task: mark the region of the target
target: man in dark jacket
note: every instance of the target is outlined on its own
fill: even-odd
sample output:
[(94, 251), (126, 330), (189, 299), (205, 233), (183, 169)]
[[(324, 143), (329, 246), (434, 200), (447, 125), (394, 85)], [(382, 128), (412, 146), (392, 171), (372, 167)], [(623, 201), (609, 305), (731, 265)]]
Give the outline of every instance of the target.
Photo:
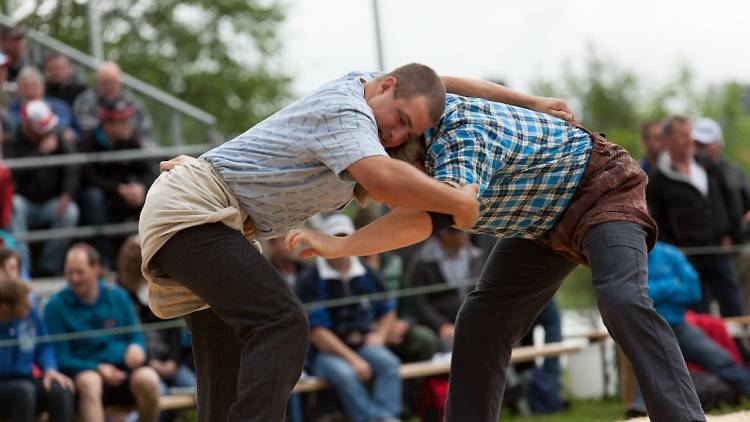
[[(122, 222), (130, 219), (137, 220), (144, 202), (146, 192), (156, 176), (154, 164), (150, 160), (135, 159), (127, 161), (92, 163), (83, 168), (81, 204), (84, 224), (93, 225), (105, 224), (109, 222)], [(135, 132), (132, 120), (137, 110), (125, 101), (118, 101), (113, 103), (108, 103), (99, 108), (98, 118), (101, 124), (95, 129), (85, 134), (79, 142), (78, 147), (79, 152), (98, 152), (142, 149), (141, 140)]]
[(444, 347), (450, 350), (453, 340), (456, 317), (465, 295), (473, 286), (466, 283), (478, 278), (484, 261), (482, 251), (471, 244), (467, 233), (453, 228), (443, 230), (427, 241), (419, 251), (406, 278), (412, 286), (424, 286), (444, 284), (455, 286), (453, 290), (445, 290), (428, 294), (415, 296), (412, 301), (418, 323), (430, 327), (439, 335)]
[[(647, 199), (650, 210), (659, 227), (660, 240), (681, 247), (712, 246), (728, 246), (739, 239), (739, 221), (731, 211), (734, 207), (727, 185), (719, 169), (709, 160), (704, 157), (694, 155), (694, 144), (691, 135), (692, 126), (689, 120), (681, 116), (673, 116), (666, 120), (663, 128), (666, 151), (661, 155), (647, 187)], [(707, 314), (712, 297), (717, 299), (723, 316), (741, 315), (740, 291), (736, 272), (730, 254), (722, 252), (708, 254), (692, 255), (688, 258), (696, 269), (702, 282), (703, 296), (702, 302), (694, 308), (698, 311)]]
[[(79, 209), (72, 199), (78, 184), (78, 170), (73, 166), (60, 166), (12, 170), (16, 193), (13, 199), (13, 210), (10, 227), (13, 234), (25, 233), (30, 229), (45, 226), (53, 228), (67, 228), (76, 226), (79, 215)], [(72, 146), (64, 140), (62, 134), (57, 128), (58, 118), (44, 101), (34, 100), (22, 107), (21, 122), (14, 137), (4, 144), (4, 158), (19, 158), (40, 157), (65, 154), (73, 152)], [(59, 274), (69, 239), (53, 239), (45, 242), (38, 264), (38, 273), (46, 275)], [(28, 245), (24, 242), (19, 242), (19, 253), (25, 266), (31, 266)]]

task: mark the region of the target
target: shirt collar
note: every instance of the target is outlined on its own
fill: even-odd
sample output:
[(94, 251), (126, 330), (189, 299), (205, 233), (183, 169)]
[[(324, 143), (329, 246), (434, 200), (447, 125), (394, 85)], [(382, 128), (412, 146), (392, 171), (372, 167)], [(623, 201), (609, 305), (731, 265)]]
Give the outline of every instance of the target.
[(349, 257), (350, 261), (350, 269), (346, 279), (336, 270), (330, 266), (326, 260), (320, 257), (316, 257), (316, 263), (317, 269), (321, 279), (332, 279), (344, 281), (348, 281), (354, 278), (363, 276), (366, 274), (366, 270), (364, 266), (357, 257)]

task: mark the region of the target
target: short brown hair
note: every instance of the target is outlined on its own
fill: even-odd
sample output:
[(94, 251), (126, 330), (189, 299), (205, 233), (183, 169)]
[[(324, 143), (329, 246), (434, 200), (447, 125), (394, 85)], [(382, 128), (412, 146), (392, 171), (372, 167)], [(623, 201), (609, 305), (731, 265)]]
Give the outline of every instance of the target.
[[(400, 160), (412, 165), (419, 165), (424, 166), (426, 158), (426, 147), (424, 135), (420, 135), (422, 136), (409, 138), (399, 146), (385, 150), (392, 159)], [(356, 183), (353, 194), (356, 201), (362, 206), (366, 206), (370, 198), (369, 192), (359, 183)]]
[(652, 121), (647, 121), (641, 124), (640, 129), (640, 133), (641, 139), (646, 139), (649, 135), (649, 131), (651, 127), (655, 126), (659, 126), (659, 130), (663, 130), (661, 122), (654, 120), (650, 120)]
[(101, 261), (100, 255), (96, 249), (88, 243), (82, 242), (78, 242), (73, 245), (68, 249), (68, 253), (74, 250), (81, 250), (85, 252), (89, 266), (96, 266), (100, 265)]
[(690, 120), (686, 117), (682, 115), (672, 115), (665, 119), (662, 125), (662, 131), (664, 135), (668, 136), (672, 135), (677, 125), (681, 125), (690, 123)]
[(2, 277), (0, 280), (0, 303), (8, 304), (14, 310), (23, 303), (23, 300), (29, 295), (31, 288), (28, 284), (16, 278), (8, 277)]
[(428, 102), (428, 108), (430, 116), (433, 122), (437, 122), (444, 112), (446, 103), (446, 90), (441, 78), (434, 70), (427, 66), (416, 63), (412, 63), (397, 68), (383, 77), (393, 76), (396, 80), (396, 84), (394, 90), (394, 98), (403, 98), (410, 99), (415, 97), (424, 96)]

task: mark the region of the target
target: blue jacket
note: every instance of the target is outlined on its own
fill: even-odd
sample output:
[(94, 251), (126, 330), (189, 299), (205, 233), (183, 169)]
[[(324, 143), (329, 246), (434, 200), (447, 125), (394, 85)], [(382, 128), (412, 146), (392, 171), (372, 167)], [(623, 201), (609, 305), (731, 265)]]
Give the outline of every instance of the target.
[[(320, 307), (311, 308), (308, 312), (311, 330), (317, 327), (324, 327), (329, 329), (351, 347), (358, 347), (360, 344), (349, 344), (347, 339), (352, 333), (357, 332), (363, 336), (370, 332), (370, 325), (395, 308), (395, 301), (391, 299), (385, 299), (376, 301), (361, 301), (357, 303), (326, 308)], [(336, 279), (323, 279), (315, 266), (302, 273), (297, 282), (297, 295), (303, 303), (336, 299), (341, 299), (353, 296), (385, 292), (386, 290), (380, 277), (372, 270), (365, 266), (366, 271), (364, 275), (353, 278), (347, 282)]]
[(0, 348), (0, 379), (17, 378), (32, 378), (32, 364), (36, 364), (43, 372), (49, 369), (57, 369), (57, 364), (52, 346), (49, 342), (37, 343), (36, 336), (46, 336), (48, 332), (46, 327), (36, 310), (32, 309), (24, 319), (13, 320), (9, 323), (0, 323), (0, 341), (15, 340), (19, 342), (15, 345)]
[(701, 299), (701, 289), (699, 279), (695, 270), (682, 253), (674, 246), (658, 241), (654, 248), (649, 255), (648, 266), (648, 294), (653, 301), (657, 312), (672, 326), (683, 324), (687, 305), (697, 302)]
[[(52, 296), (45, 308), (45, 320), (51, 334), (70, 333), (107, 328), (133, 326), (139, 324), (134, 312), (132, 304), (126, 291), (116, 286), (108, 286), (99, 281), (99, 296), (95, 303), (89, 305), (81, 301), (69, 286)], [(137, 344), (146, 350), (145, 341), (142, 333), (139, 329), (125, 334), (95, 337), (53, 342), (60, 370), (69, 375), (74, 376), (82, 371), (95, 369), (99, 363), (108, 363), (124, 369), (124, 353), (129, 344)]]

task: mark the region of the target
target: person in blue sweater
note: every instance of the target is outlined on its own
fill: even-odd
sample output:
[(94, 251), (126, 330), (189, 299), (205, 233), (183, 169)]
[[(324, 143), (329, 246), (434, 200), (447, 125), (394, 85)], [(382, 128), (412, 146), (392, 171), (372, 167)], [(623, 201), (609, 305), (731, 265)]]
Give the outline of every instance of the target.
[[(37, 343), (37, 337), (47, 335), (47, 330), (36, 310), (31, 307), (29, 298), (30, 286), (16, 278), (0, 277), (0, 342), (9, 342), (0, 346), (0, 418), (6, 418), (13, 422), (33, 422), (38, 412), (48, 411), (50, 422), (70, 421), (73, 415), (74, 403), (73, 383), (69, 378), (57, 371), (57, 364), (54, 352), (50, 343)], [(34, 365), (41, 371), (41, 378), (34, 378)]]
[[(145, 366), (146, 350), (144, 338), (139, 329), (118, 335), (103, 335), (53, 343), (57, 354), (60, 370), (74, 379), (79, 399), (79, 410), (82, 420), (91, 421), (104, 420), (103, 405), (136, 405), (141, 421), (154, 421), (158, 418), (159, 377), (152, 368)], [(136, 326), (138, 322), (127, 293), (119, 287), (105, 285), (99, 278), (101, 268), (99, 255), (93, 247), (83, 242), (70, 247), (65, 262), (65, 276), (69, 285), (51, 297), (45, 309), (45, 320), (51, 334), (73, 333), (91, 330)]]
[(701, 287), (697, 273), (684, 255), (674, 246), (662, 242), (658, 242), (649, 255), (648, 266), (648, 295), (653, 300), (656, 310), (672, 328), (685, 359), (699, 365), (720, 378), (745, 397), (750, 398), (750, 369), (738, 365), (733, 359), (729, 352), (715, 342), (698, 328), (684, 322), (687, 305), (701, 301)]

